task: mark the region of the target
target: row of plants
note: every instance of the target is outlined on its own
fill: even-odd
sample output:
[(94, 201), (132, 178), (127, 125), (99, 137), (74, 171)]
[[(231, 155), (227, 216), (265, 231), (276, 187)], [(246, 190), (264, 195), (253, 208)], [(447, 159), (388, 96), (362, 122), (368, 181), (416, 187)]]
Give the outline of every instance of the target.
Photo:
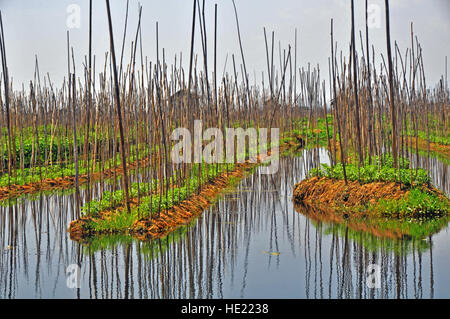
[[(119, 189), (114, 191), (104, 191), (101, 195), (101, 199), (91, 201), (85, 204), (81, 209), (82, 213), (91, 215), (96, 216), (100, 212), (104, 211), (108, 209), (112, 209), (123, 203), (125, 199), (124, 189)], [(129, 194), (130, 198), (136, 198), (139, 196), (143, 196), (147, 195), (151, 192), (155, 192), (158, 188), (159, 182), (156, 178), (151, 183), (137, 182), (132, 183), (129, 188)], [(169, 183), (175, 182), (175, 179), (171, 179)], [(164, 187), (168, 181), (164, 181)]]
[[(424, 187), (413, 186), (403, 197), (394, 199), (388, 199), (380, 198), (374, 203), (369, 202), (364, 205), (360, 205), (351, 207), (339, 206), (335, 209), (342, 214), (365, 213), (370, 213), (368, 220), (376, 220), (382, 218), (386, 218), (389, 220), (405, 220), (409, 223), (413, 222), (420, 225), (424, 221), (432, 220), (433, 218), (450, 217), (450, 200), (441, 194)], [(419, 228), (415, 230), (420, 230), (420, 226)]]
[[(62, 163), (61, 165), (57, 164), (46, 166), (42, 166), (20, 169), (16, 169), (10, 176), (7, 172), (0, 176), (0, 187), (6, 187), (9, 185), (23, 185), (40, 182), (40, 181), (48, 179), (62, 178), (70, 176), (75, 176), (75, 163), (66, 164)], [(142, 151), (139, 152), (139, 156), (136, 155), (135, 148), (131, 148), (131, 154), (128, 159), (128, 163), (132, 163), (136, 161), (138, 157), (141, 160), (147, 157), (148, 150)], [(112, 157), (103, 169), (109, 169), (111, 163), (111, 167), (121, 167), (121, 156), (117, 152), (115, 161)], [(91, 163), (91, 167), (88, 172), (93, 173), (100, 172), (102, 168), (100, 162)], [(79, 175), (87, 174), (88, 168), (83, 165), (79, 164), (79, 170), (78, 168)]]
[[(422, 129), (417, 130), (417, 135), (420, 139), (424, 140), (428, 140), (427, 134), (431, 143), (435, 143), (443, 145), (450, 145), (450, 129), (445, 127), (442, 122), (440, 125), (436, 117), (429, 113), (429, 130), (428, 135), (426, 130)], [(408, 136), (415, 137), (415, 131), (413, 126), (406, 124), (406, 131)]]
[[(291, 141), (296, 142), (296, 137), (301, 137), (304, 141), (308, 143), (307, 147), (313, 147), (317, 146), (317, 142), (321, 147), (327, 147), (328, 137), (332, 140), (334, 127), (333, 126), (333, 118), (331, 115), (327, 115), (327, 121), (324, 117), (318, 118), (314, 128), (310, 126), (308, 118), (304, 117), (297, 121), (293, 123), (295, 127), (284, 136), (280, 139), (281, 143), (287, 143)], [(328, 131), (329, 137), (327, 134), (327, 122), (328, 120)]]
[(200, 185), (203, 185), (225, 171), (234, 169), (234, 164), (220, 164), (219, 167), (202, 165), (201, 169), (195, 169), (193, 174), (185, 181), (181, 187), (176, 187), (169, 189), (167, 193), (163, 195), (154, 194), (143, 196), (140, 200), (140, 204), (132, 208), (129, 214), (124, 206), (117, 209), (106, 218), (90, 219), (86, 227), (91, 230), (99, 233), (110, 232), (114, 233), (128, 229), (140, 218), (149, 218), (157, 216), (160, 212), (171, 208), (187, 198), (198, 190)]
[[(20, 168), (21, 166), (28, 167), (31, 165), (31, 161), (33, 150), (35, 156), (33, 164), (37, 163), (54, 162), (58, 161), (58, 155), (65, 159), (65, 154), (72, 154), (74, 141), (72, 131), (66, 127), (48, 124), (48, 126), (40, 125), (35, 128), (30, 126), (22, 129), (21, 133), (17, 130), (12, 138), (12, 156), (16, 156), (16, 168)], [(0, 155), (2, 160), (3, 168), (7, 167), (8, 154), (9, 150), (6, 127), (2, 127), (2, 141)], [(89, 145), (93, 145), (93, 140), (97, 140), (97, 148), (106, 143), (106, 134), (100, 131), (90, 130), (89, 135)], [(84, 138), (85, 128), (80, 126), (81, 130), (77, 131), (77, 145), (80, 152), (84, 146), (85, 136)], [(116, 133), (116, 147), (119, 148), (119, 139)], [(65, 132), (64, 135), (55, 136), (55, 132)], [(112, 137), (110, 137), (108, 142), (112, 142)]]
[[(34, 151), (34, 157), (33, 162), (42, 164), (46, 161), (51, 162), (56, 162), (58, 159), (58, 152), (60, 152), (63, 158), (64, 154), (72, 152), (73, 148), (73, 141), (66, 137), (56, 142), (50, 143), (50, 137), (46, 141), (44, 136), (40, 136), (37, 140), (32, 137), (24, 138), (22, 142), (21, 139), (16, 139), (12, 149), (13, 157), (15, 153), (16, 161), (16, 168), (20, 168), (21, 164), (25, 167), (30, 167)], [(9, 151), (7, 143), (4, 143), (1, 154), (3, 168), (7, 168), (8, 154)], [(81, 143), (78, 139), (78, 147), (81, 147)]]
[[(198, 164), (194, 164), (193, 174), (184, 186), (180, 188), (175, 188), (168, 190), (169, 193), (162, 198), (185, 198), (191, 194), (190, 190), (198, 188), (199, 184), (203, 184), (205, 180), (214, 178), (226, 170), (233, 170), (234, 164), (201, 165), (203, 174), (200, 178), (198, 172), (200, 169)], [(144, 197), (151, 193), (155, 193), (160, 185), (159, 179), (153, 179), (151, 183), (143, 182), (139, 183), (135, 182), (130, 185), (129, 194), (129, 198), (136, 198), (139, 196), (144, 196), (141, 200), (141, 209), (154, 212), (153, 207), (159, 206), (166, 207), (172, 207), (173, 203), (167, 202), (167, 199), (160, 202), (154, 202), (150, 203), (150, 196)], [(125, 200), (125, 192), (121, 189), (113, 192), (108, 191), (102, 192), (100, 200), (93, 200), (85, 204), (82, 208), (82, 213), (89, 213), (94, 216), (100, 212), (114, 208)], [(279, 145), (278, 141), (271, 141), (270, 144), (245, 147), (243, 154), (236, 154), (237, 159), (242, 161), (248, 159), (251, 154), (260, 154), (267, 151), (268, 149)], [(178, 172), (177, 170), (172, 177), (162, 182), (164, 190), (167, 185), (176, 185)], [(225, 154), (222, 160), (226, 162)]]
[[(353, 181), (359, 180), (361, 183), (382, 182), (397, 182), (401, 180), (401, 183), (407, 186), (418, 186), (430, 183), (430, 178), (426, 170), (421, 168), (415, 170), (410, 168), (410, 161), (407, 159), (401, 159), (399, 162), (399, 168), (393, 167), (393, 160), (392, 156), (384, 156), (382, 157), (374, 156), (372, 164), (369, 164), (367, 159), (365, 165), (360, 165), (353, 163), (345, 164), (346, 175), (348, 180)], [(318, 168), (314, 168), (309, 171), (310, 176), (326, 177), (334, 179), (344, 180), (344, 170), (341, 162), (332, 167), (328, 164), (322, 163)]]
[[(429, 140), (431, 143), (435, 143), (443, 145), (450, 145), (450, 134), (449, 136), (448, 132), (446, 136), (443, 136), (434, 132), (430, 132), (429, 135)], [(427, 133), (424, 131), (418, 131), (418, 136), (420, 139), (427, 140)]]
[(427, 218), (430, 216), (442, 216), (450, 214), (450, 203), (448, 199), (444, 197), (424, 190), (419, 188), (412, 188), (405, 197), (398, 199), (381, 199), (374, 205), (374, 209), (386, 216), (398, 216), (419, 218), (423, 217)]
[[(450, 214), (450, 201), (443, 195), (429, 187), (431, 180), (426, 170), (421, 168), (416, 170), (411, 168), (409, 159), (400, 159), (398, 168), (393, 167), (393, 160), (392, 156), (385, 156), (381, 157), (373, 157), (373, 163), (369, 165), (367, 161), (364, 166), (353, 163), (346, 164), (346, 176), (349, 181), (358, 181), (363, 184), (367, 183), (378, 182), (401, 182), (404, 187), (409, 187), (408, 191), (404, 197), (397, 199), (380, 199), (374, 204), (370, 204), (360, 207), (352, 208), (352, 210), (367, 211), (379, 214), (386, 217), (402, 217), (427, 218), (431, 216), (442, 216)], [(343, 166), (339, 163), (333, 167), (327, 164), (321, 164), (318, 168), (310, 169), (309, 176), (325, 177), (340, 180), (344, 180)]]

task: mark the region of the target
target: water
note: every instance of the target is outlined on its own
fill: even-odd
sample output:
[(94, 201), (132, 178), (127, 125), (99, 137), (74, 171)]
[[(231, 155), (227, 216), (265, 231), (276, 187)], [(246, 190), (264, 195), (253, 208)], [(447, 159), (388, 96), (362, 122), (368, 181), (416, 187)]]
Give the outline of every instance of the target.
[[(279, 172), (274, 175), (260, 175), (259, 171), (243, 180), (236, 189), (227, 192), (217, 203), (196, 220), (164, 239), (147, 243), (120, 236), (105, 237), (81, 244), (70, 240), (66, 229), (73, 216), (75, 203), (73, 193), (41, 195), (33, 199), (26, 197), (14, 205), (1, 207), (0, 220), (0, 298), (398, 298), (450, 298), (450, 233), (448, 226), (425, 240), (398, 240), (380, 239), (366, 233), (353, 231), (342, 225), (317, 222), (296, 211), (292, 202), (293, 185), (302, 180), (311, 164), (312, 154), (306, 153), (299, 157), (286, 157), (281, 160)], [(366, 283), (366, 271), (369, 264), (378, 264), (381, 270), (381, 287), (371, 290)], [(79, 289), (68, 288), (66, 270), (71, 263), (81, 265)], [(449, 168), (435, 163), (434, 182), (448, 194), (448, 180), (442, 178)], [(316, 153), (322, 162), (328, 162), (326, 151)]]
[[(449, 165), (447, 165), (443, 162), (436, 158), (430, 157), (429, 166), (429, 170), (428, 168), (429, 173), (434, 185), (441, 190), (449, 197), (450, 195)], [(418, 163), (420, 167), (427, 168), (427, 156), (419, 155)], [(416, 159), (415, 158), (411, 159), (412, 167), (415, 167)]]

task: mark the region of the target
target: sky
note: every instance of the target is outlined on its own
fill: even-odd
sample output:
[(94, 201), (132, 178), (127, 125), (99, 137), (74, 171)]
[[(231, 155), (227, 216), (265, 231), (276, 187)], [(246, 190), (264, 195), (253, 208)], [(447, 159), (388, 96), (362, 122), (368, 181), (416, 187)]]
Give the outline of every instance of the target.
[[(328, 80), (328, 58), (330, 54), (330, 19), (334, 19), (334, 37), (338, 44), (338, 51), (342, 50), (344, 55), (348, 55), (351, 23), (350, 0), (235, 0), (237, 8), (246, 66), (252, 82), (261, 83), (262, 72), (267, 73), (265, 46), (263, 28), (265, 27), (269, 37), (275, 31), (275, 63), (279, 65), (278, 46), (280, 42), (282, 51), (290, 45), (294, 48), (295, 28), (298, 32), (297, 67), (303, 67), (320, 65), (322, 79)], [(89, 0), (0, 0), (0, 7), (4, 27), (9, 74), (13, 79), (14, 88), (20, 90), (23, 84), (27, 87), (34, 76), (35, 60), (37, 55), (41, 78), (48, 75), (56, 87), (61, 87), (64, 78), (67, 74), (67, 30), (70, 34), (70, 43), (73, 48), (78, 75), (81, 74), (83, 61), (88, 52), (88, 26)], [(411, 45), (410, 24), (414, 23), (414, 32), (422, 46), (427, 85), (434, 86), (445, 72), (445, 57), (450, 55), (450, 0), (390, 0), (392, 46), (396, 40), (402, 53)], [(166, 61), (170, 64), (182, 52), (184, 68), (188, 67), (192, 18), (192, 0), (141, 0), (143, 53), (152, 61), (156, 61), (156, 23), (158, 21), (160, 56), (164, 47)], [(226, 70), (232, 72), (231, 54), (235, 55), (237, 64), (242, 63), (232, 0), (207, 1), (205, 10), (208, 40), (209, 67), (212, 71), (212, 59), (214, 31), (214, 4), (218, 4), (218, 33), (217, 54), (218, 74), (221, 75), (227, 59)], [(97, 74), (103, 67), (105, 53), (110, 49), (105, 0), (93, 0), (93, 53), (96, 57)], [(375, 47), (377, 65), (381, 63), (381, 54), (386, 55), (385, 13), (383, 0), (370, 0), (372, 25), (369, 31), (369, 40)], [(114, 27), (116, 53), (119, 57), (125, 20), (126, 0), (111, 0), (112, 19)], [(131, 43), (137, 29), (138, 0), (129, 0), (129, 16), (124, 61), (129, 61)], [(359, 30), (363, 31), (363, 41), (365, 41), (364, 0), (355, 0), (355, 18), (357, 45), (360, 49)], [(80, 7), (80, 20), (73, 19), (73, 4)], [(200, 56), (201, 44), (198, 27), (195, 50)], [(203, 65), (199, 56), (199, 68)], [(80, 21), (79, 26), (75, 23), (66, 23)]]

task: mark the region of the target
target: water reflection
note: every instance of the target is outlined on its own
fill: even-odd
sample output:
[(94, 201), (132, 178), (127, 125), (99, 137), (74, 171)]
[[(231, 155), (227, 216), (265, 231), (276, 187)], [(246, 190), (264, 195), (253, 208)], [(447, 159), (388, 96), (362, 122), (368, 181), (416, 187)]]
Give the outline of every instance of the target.
[[(450, 190), (449, 169), (449, 165), (438, 159), (434, 157), (430, 157), (429, 162), (429, 166), (427, 165), (428, 163), (427, 156), (423, 155), (419, 155), (418, 161), (419, 167), (428, 167), (429, 174), (435, 186), (440, 189), (448, 196), (450, 196)], [(416, 167), (416, 159), (414, 156), (414, 160), (411, 161), (413, 167)]]
[[(67, 225), (74, 217), (75, 200), (73, 194), (42, 195), (34, 200), (26, 198), (14, 205), (0, 208), (1, 249), (0, 260), (0, 298), (9, 298), (213, 298), (421, 298), (448, 297), (450, 293), (450, 276), (447, 271), (450, 264), (449, 233), (446, 229), (424, 240), (398, 240), (380, 239), (367, 233), (354, 231), (344, 226), (316, 221), (296, 212), (292, 202), (292, 186), (301, 180), (318, 158), (323, 162), (328, 162), (326, 151), (304, 151), (301, 157), (286, 157), (281, 160), (278, 174), (264, 176), (258, 172), (243, 180), (236, 189), (228, 191), (219, 201), (199, 218), (163, 239), (151, 242), (138, 242), (129, 237), (113, 236), (98, 238), (81, 243), (71, 242), (66, 231)], [(381, 289), (370, 289), (366, 284), (366, 266), (376, 263), (381, 267)], [(79, 289), (67, 288), (66, 266), (78, 263), (81, 267), (81, 284)]]

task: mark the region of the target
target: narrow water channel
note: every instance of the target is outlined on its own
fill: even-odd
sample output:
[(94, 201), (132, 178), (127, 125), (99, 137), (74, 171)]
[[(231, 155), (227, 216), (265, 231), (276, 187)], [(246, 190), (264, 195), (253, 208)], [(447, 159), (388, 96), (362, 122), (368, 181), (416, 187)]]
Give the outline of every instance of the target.
[[(150, 242), (140, 242), (124, 236), (114, 236), (98, 238), (82, 244), (70, 240), (66, 231), (68, 224), (74, 217), (74, 195), (70, 192), (22, 198), (16, 204), (0, 206), (0, 298), (441, 298), (450, 296), (450, 233), (448, 225), (436, 234), (421, 240), (404, 239), (400, 240), (381, 239), (367, 233), (349, 230), (345, 225), (316, 222), (295, 210), (292, 200), (293, 186), (304, 178), (311, 165), (313, 154), (304, 150), (300, 157), (289, 156), (281, 159), (278, 174), (262, 175), (259, 171), (243, 180), (236, 188), (228, 190), (221, 199), (198, 219), (161, 240)], [(433, 159), (432, 174), (434, 183), (449, 195), (448, 166)], [(381, 271), (380, 287), (374, 289), (367, 286), (367, 265), (377, 264)], [(72, 264), (80, 265), (79, 289), (68, 287), (67, 267)], [(316, 153), (322, 162), (329, 162), (326, 151), (320, 150)]]

